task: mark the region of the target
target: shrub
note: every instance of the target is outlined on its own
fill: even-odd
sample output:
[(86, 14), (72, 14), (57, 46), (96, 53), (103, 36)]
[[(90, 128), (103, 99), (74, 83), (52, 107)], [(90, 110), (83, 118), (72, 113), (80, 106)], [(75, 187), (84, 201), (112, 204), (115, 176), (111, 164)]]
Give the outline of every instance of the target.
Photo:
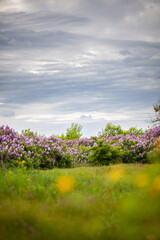
[(67, 155), (64, 157), (63, 157), (59, 155), (58, 154), (55, 160), (54, 166), (58, 168), (69, 168), (73, 166), (73, 161), (71, 156)]
[(123, 154), (120, 148), (120, 147), (113, 146), (109, 144), (104, 144), (103, 142), (99, 142), (99, 145), (91, 148), (91, 153), (88, 157), (88, 162), (93, 164), (96, 165), (109, 165), (111, 163), (118, 163), (122, 161), (122, 156)]

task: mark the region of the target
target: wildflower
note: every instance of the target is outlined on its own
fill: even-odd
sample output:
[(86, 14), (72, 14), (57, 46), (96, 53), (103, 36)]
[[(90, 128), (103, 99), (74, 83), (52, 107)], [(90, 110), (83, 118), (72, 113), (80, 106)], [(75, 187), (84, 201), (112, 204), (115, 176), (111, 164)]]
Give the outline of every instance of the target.
[(22, 163), (26, 163), (25, 159), (24, 161), (23, 159)]
[(154, 180), (151, 186), (150, 193), (153, 195), (157, 194), (158, 191), (159, 193), (160, 189), (160, 176), (157, 176)]
[(16, 162), (19, 163), (18, 159)]
[(148, 235), (147, 237), (146, 235), (146, 240), (155, 240), (156, 239), (154, 235)]
[(13, 172), (9, 170), (9, 174), (11, 174)]
[(140, 173), (142, 174), (139, 174), (135, 177), (134, 182), (135, 185), (140, 188), (145, 187), (148, 183), (148, 176), (144, 173)]
[(57, 179), (56, 183), (57, 189), (61, 192), (63, 193), (67, 192), (72, 191), (74, 187), (74, 179), (70, 176), (61, 176)]
[(28, 178), (26, 179), (29, 181), (32, 179)]
[(117, 181), (124, 177), (125, 173), (124, 168), (120, 166), (117, 166), (112, 169), (110, 171), (107, 176), (110, 180), (115, 181)]

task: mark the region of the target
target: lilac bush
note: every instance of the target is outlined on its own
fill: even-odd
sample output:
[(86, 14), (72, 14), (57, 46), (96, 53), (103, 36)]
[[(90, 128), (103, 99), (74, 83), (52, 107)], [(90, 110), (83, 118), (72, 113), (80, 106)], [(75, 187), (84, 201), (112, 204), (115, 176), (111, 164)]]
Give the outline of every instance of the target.
[(0, 129), (0, 152), (4, 153), (3, 154), (3, 155), (7, 155), (7, 159), (8, 163), (16, 164), (17, 166), (22, 160), (27, 166), (40, 167), (38, 166), (43, 167), (51, 168), (55, 166), (62, 167), (70, 167), (72, 161), (71, 156), (69, 156), (65, 150), (63, 145), (61, 144), (61, 140), (53, 137), (48, 138), (44, 137), (40, 137), (35, 134), (32, 132), (26, 136), (22, 135), (24, 134), (19, 134), (8, 126), (1, 126)]
[(51, 168), (56, 167), (70, 167), (73, 165), (87, 162), (88, 150), (86, 152), (85, 150), (93, 146), (94, 142), (93, 140), (85, 138), (80, 140), (63, 140), (54, 136), (46, 137), (39, 136), (31, 131), (27, 131), (23, 132), (25, 134), (20, 134), (8, 126), (0, 126), (0, 152), (3, 153), (4, 159), (5, 159), (7, 155), (7, 161), (10, 165), (14, 165), (18, 166), (20, 162), (24, 161), (26, 166), (41, 167)]
[(102, 145), (109, 144), (113, 147), (118, 147), (123, 153), (123, 162), (145, 162), (147, 158), (148, 153), (153, 150), (156, 140), (160, 135), (160, 126), (157, 126), (148, 130), (145, 134), (136, 136), (132, 133), (126, 135), (108, 136), (104, 136), (102, 135), (98, 137), (84, 138), (77, 140), (64, 140), (60, 138), (53, 136), (47, 137), (43, 136), (39, 136), (31, 131), (25, 131), (20, 134), (13, 129), (8, 126), (0, 126), (0, 152), (3, 156), (4, 160), (10, 166), (18, 166), (22, 161), (27, 167), (42, 168), (65, 167), (70, 167), (77, 164), (88, 163), (88, 156), (92, 153), (94, 148), (99, 147), (99, 142), (104, 143)]
[(124, 151), (124, 155), (123, 162), (144, 162), (148, 161), (147, 157), (150, 152), (154, 149), (156, 140), (160, 135), (160, 126), (156, 126), (156, 127), (149, 129), (145, 134), (141, 135), (135, 135), (132, 133), (125, 135), (110, 136), (105, 136), (101, 135), (98, 139), (103, 139), (105, 145), (106, 144), (110, 144), (113, 146), (122, 147), (120, 148)]

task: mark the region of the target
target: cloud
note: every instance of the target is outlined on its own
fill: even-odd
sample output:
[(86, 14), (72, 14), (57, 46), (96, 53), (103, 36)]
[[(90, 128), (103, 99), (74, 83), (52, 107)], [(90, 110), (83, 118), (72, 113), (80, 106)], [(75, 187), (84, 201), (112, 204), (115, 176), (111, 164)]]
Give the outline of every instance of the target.
[(85, 0), (69, 1), (65, 0), (55, 1), (6, 1), (1, 1), (0, 24), (1, 33), (0, 42), (0, 94), (1, 122), (11, 123), (15, 126), (29, 126), (29, 123), (42, 130), (41, 123), (46, 125), (46, 132), (53, 124), (66, 126), (70, 122), (76, 121), (92, 125), (93, 123), (101, 125), (107, 121), (143, 121), (152, 108), (152, 103), (159, 97), (160, 59), (160, 33), (159, 29), (160, 21), (159, 14), (160, 6), (159, 1), (138, 0), (134, 1), (120, 0), (109, 1), (101, 0)]
[(3, 117), (11, 117), (15, 116), (15, 113), (13, 111), (9, 111), (5, 110), (1, 112), (0, 115)]

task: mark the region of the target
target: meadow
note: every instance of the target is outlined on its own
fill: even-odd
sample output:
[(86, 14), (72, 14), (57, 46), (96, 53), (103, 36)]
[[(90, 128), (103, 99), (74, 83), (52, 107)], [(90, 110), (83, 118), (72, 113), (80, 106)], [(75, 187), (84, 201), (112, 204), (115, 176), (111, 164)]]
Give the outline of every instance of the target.
[(6, 169), (0, 171), (0, 240), (33, 239), (116, 239), (139, 239), (156, 240), (160, 239), (160, 164), (145, 165), (139, 164), (116, 164), (116, 165), (96, 167), (85, 166), (68, 169), (38, 170), (14, 169), (10, 170)]

